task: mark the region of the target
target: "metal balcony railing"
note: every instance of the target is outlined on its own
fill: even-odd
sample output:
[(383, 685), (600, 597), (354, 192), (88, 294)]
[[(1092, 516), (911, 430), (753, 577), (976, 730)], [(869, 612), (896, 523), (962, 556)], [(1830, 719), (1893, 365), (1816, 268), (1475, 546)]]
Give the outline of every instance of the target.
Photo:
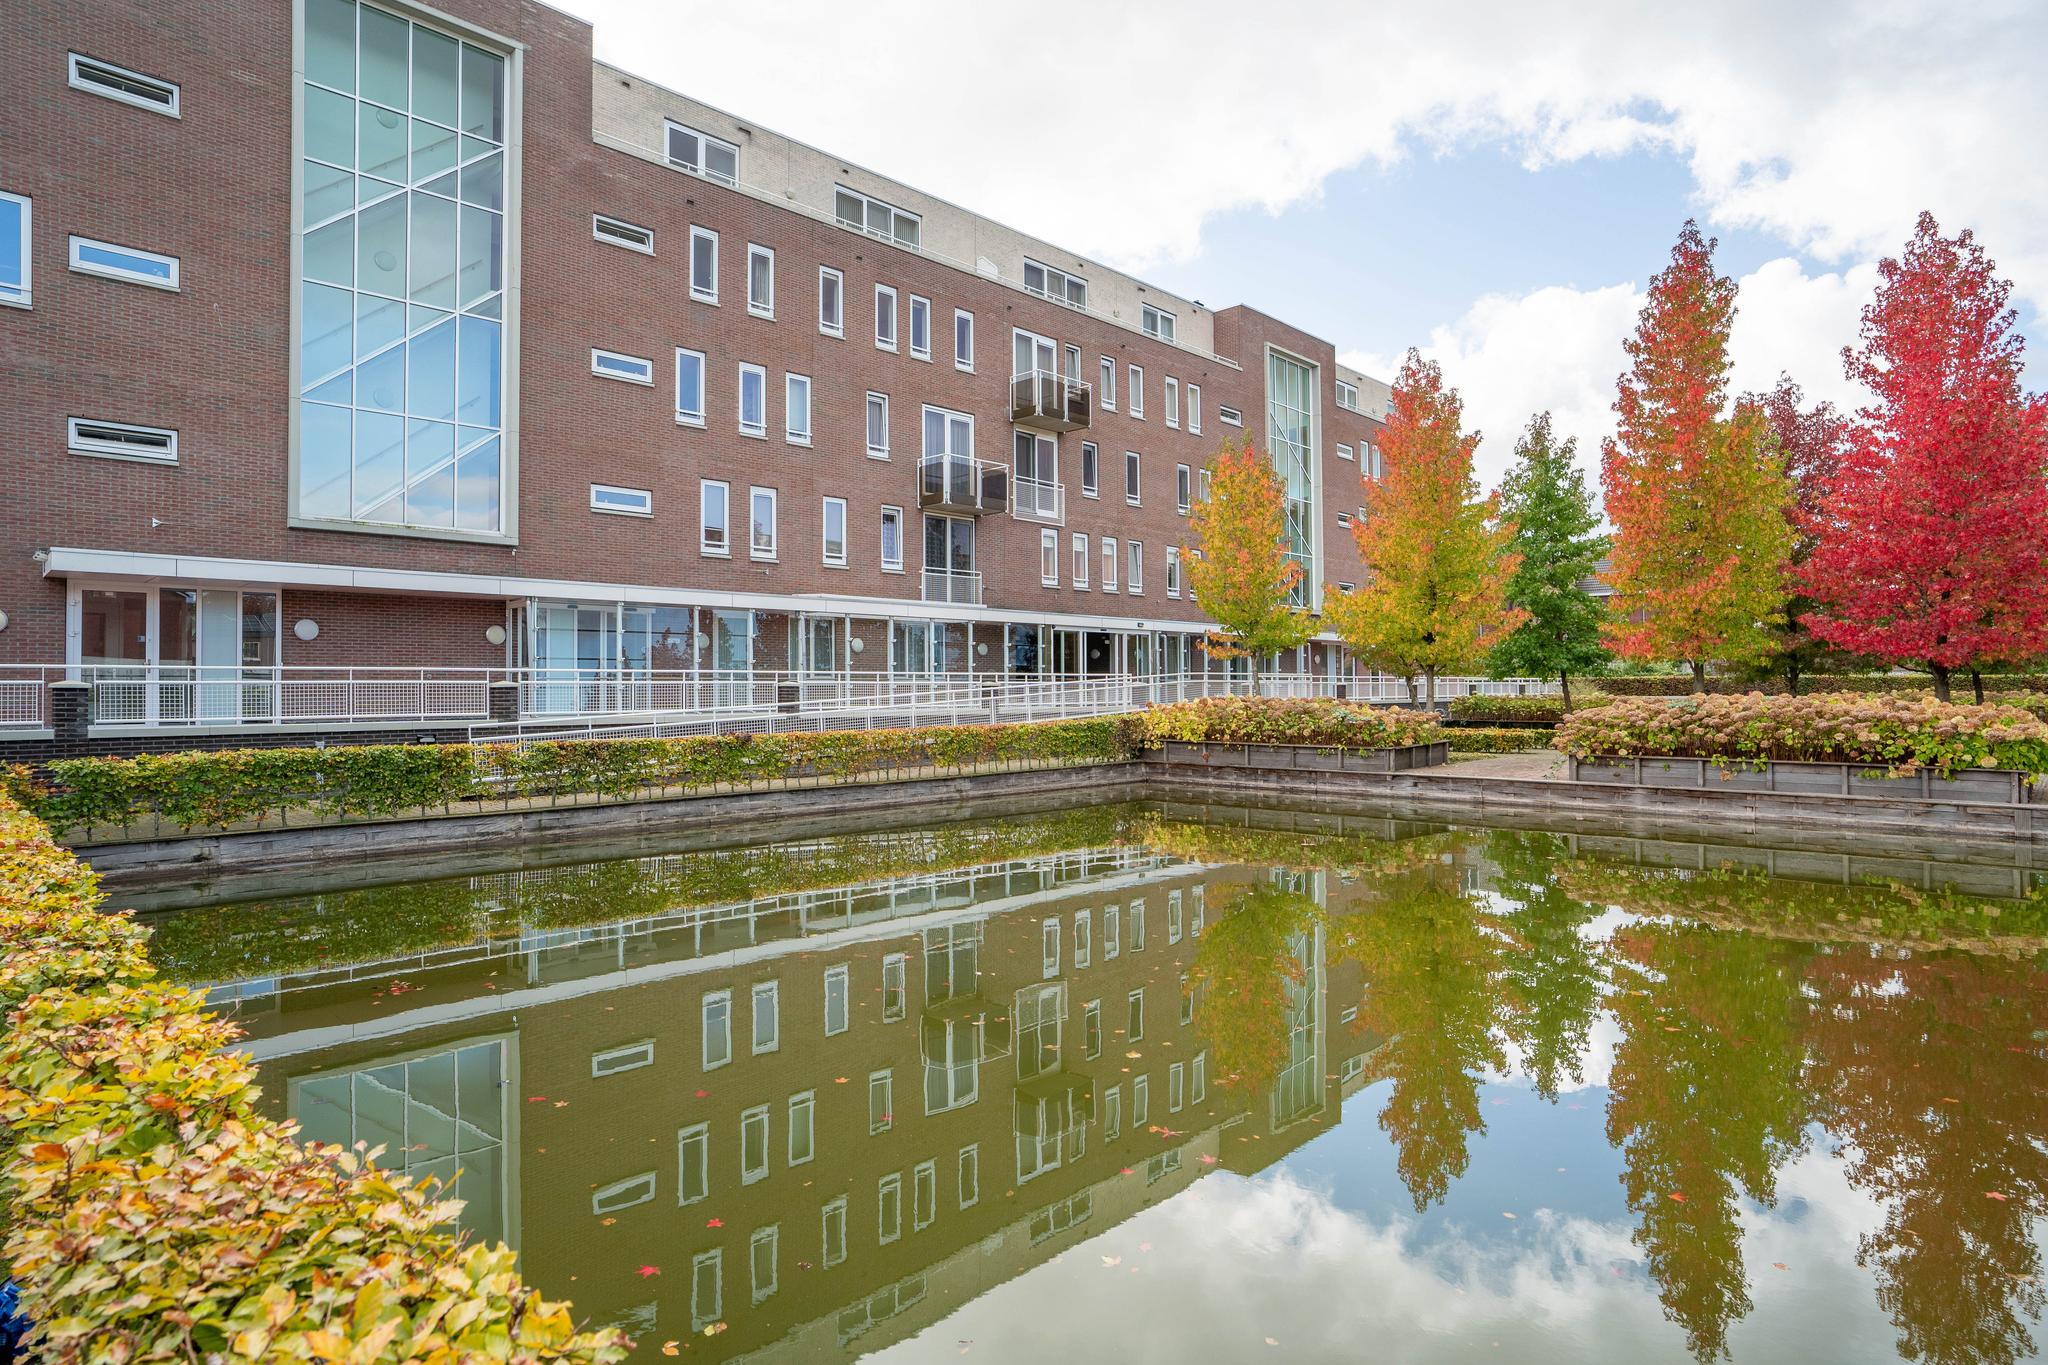
[(1011, 507), (1013, 517), (1022, 520), (1059, 525), (1064, 524), (1064, 485), (1060, 482), (1017, 476), (1013, 478), (1014, 492)]
[(954, 604), (979, 605), (982, 600), (982, 574), (978, 571), (925, 568), (922, 572), (922, 595), (924, 601)]
[(489, 683), (500, 674), (490, 669), (346, 667), (264, 667), (163, 664), (155, 665), (82, 665), (68, 671), (89, 688), (89, 714), (94, 724), (159, 726), (354, 723), (381, 721), (468, 721), (489, 717)]
[(1092, 419), (1092, 387), (1087, 381), (1071, 378), (1057, 371), (1034, 368), (1014, 375), (1011, 384), (1012, 421), (1019, 425), (1052, 432), (1061, 432), (1090, 427)]
[(919, 504), (922, 509), (976, 515), (1002, 512), (1008, 504), (1010, 475), (1007, 467), (997, 462), (981, 460), (966, 455), (942, 454), (922, 457), (919, 467)]

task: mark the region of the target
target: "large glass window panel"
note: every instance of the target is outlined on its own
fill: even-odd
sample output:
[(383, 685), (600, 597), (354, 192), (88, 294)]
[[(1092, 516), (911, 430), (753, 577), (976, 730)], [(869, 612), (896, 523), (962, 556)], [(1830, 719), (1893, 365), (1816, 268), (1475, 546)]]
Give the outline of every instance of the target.
[[(351, 209), (355, 202), (355, 177), (348, 171), (307, 159), (304, 166), (303, 203), (305, 224), (310, 228)], [(351, 251), (353, 237), (350, 233)]]
[(463, 133), (501, 142), (504, 136), (504, 115), (503, 62), (501, 58), (470, 45), (463, 45), (461, 68), (461, 125)]
[(308, 86), (305, 93), (305, 149), (308, 156), (351, 169), (355, 164), (356, 105), (354, 101), (330, 91)]
[[(455, 416), (455, 322), (449, 318), (409, 342), (408, 410), (416, 416), (451, 423)], [(452, 428), (449, 435), (450, 454), (454, 448)]]
[(353, 298), (346, 290), (309, 283), (303, 289), (301, 356), (302, 380), (310, 388), (347, 369), (352, 358), (351, 321)]
[(459, 42), (453, 38), (423, 27), (415, 27), (413, 32), (411, 109), (415, 115), (453, 126), (458, 118)]
[(400, 509), (398, 498), (403, 475), (403, 418), (363, 410), (357, 414), (356, 431), (353, 509), (357, 517), (367, 521), (399, 522)]
[(405, 180), (407, 174), (408, 138), (408, 121), (403, 114), (376, 105), (364, 104), (359, 107), (358, 130), (358, 169), (366, 174), (394, 182)]
[(306, 516), (344, 519), (349, 513), (349, 498), (353, 413), (347, 408), (309, 402), (301, 404), (300, 433), (300, 507)]
[(405, 108), (408, 103), (410, 46), (410, 25), (406, 20), (369, 6), (359, 6), (359, 64), (362, 98), (397, 108)]
[(355, 38), (356, 8), (352, 0), (307, 0), (305, 15), (306, 69), (308, 78), (344, 92), (353, 92), (355, 81)]
[(503, 287), (503, 217), (495, 212), (466, 205), (461, 210), (459, 268), (459, 295), (461, 304), (466, 308)]
[(415, 190), (410, 196), (411, 216), (411, 252), (410, 297), (412, 301), (442, 308), (452, 308), (456, 301), (455, 267), (457, 256), (455, 236), (457, 209), (453, 202)]
[(457, 134), (451, 129), (416, 118), (412, 124), (411, 181), (416, 184), (429, 182), (455, 167), (457, 158)]

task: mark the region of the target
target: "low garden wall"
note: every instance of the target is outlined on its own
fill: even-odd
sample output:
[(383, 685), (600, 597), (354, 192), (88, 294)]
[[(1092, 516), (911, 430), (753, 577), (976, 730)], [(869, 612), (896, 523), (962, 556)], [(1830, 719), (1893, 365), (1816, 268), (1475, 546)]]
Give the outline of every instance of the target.
[(2032, 774), (2002, 770), (1967, 769), (1944, 773), (1923, 766), (1902, 771), (1886, 765), (1779, 760), (1749, 765), (1691, 757), (1597, 755), (1569, 760), (1569, 776), (1575, 781), (1599, 784), (1939, 802), (2015, 804), (2034, 801), (2037, 784)]
[(145, 951), (147, 932), (126, 915), (105, 912), (95, 876), (10, 797), (0, 793), (0, 1002), (10, 1021), (0, 1052), (0, 1199), (6, 1202), (6, 1255), (23, 1311), (37, 1327), (28, 1347), (42, 1361), (258, 1359), (262, 1360), (616, 1362), (628, 1346), (616, 1330), (579, 1332), (568, 1303), (545, 1301), (518, 1276), (511, 1248), (460, 1241), (447, 1225), (459, 1205), (378, 1169), (372, 1155), (295, 1142), (294, 1127), (260, 1115), (247, 1057), (227, 1052), (240, 1031), (203, 1010), (201, 995), (160, 983)]
[(1278, 744), (1240, 744), (1167, 740), (1146, 755), (1167, 763), (1198, 763), (1211, 766), (1291, 771), (1379, 773), (1404, 771), (1447, 763), (1451, 744), (1446, 740), (1392, 747), (1358, 749), (1333, 746)]

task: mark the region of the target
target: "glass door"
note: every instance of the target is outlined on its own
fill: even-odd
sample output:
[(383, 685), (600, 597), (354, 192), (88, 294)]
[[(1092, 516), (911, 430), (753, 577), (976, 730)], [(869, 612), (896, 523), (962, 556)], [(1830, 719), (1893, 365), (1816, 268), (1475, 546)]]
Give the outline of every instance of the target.
[(714, 704), (724, 707), (748, 705), (751, 700), (751, 676), (753, 664), (754, 620), (752, 611), (713, 611), (712, 664), (715, 673)]

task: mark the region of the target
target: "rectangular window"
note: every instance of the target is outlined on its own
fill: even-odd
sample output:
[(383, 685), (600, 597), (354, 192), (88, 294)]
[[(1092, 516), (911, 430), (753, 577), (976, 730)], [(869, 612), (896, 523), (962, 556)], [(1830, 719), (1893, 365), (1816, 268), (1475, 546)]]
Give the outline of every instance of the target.
[(747, 297), (748, 311), (754, 315), (772, 319), (774, 315), (774, 253), (772, 249), (750, 242), (748, 248)]
[(812, 382), (808, 376), (791, 373), (785, 376), (785, 438), (790, 444), (810, 445), (812, 440), (811, 409)]
[(1059, 582), (1058, 533), (1051, 529), (1041, 529), (1040, 537), (1041, 581), (1044, 586), (1057, 587)]
[(922, 1230), (934, 1221), (936, 1210), (936, 1161), (927, 1160), (918, 1164), (913, 1171), (913, 1230)]
[(1097, 445), (1093, 442), (1083, 442), (1081, 448), (1081, 485), (1083, 497), (1096, 498), (1099, 494), (1099, 458)]
[(1337, 523), (1340, 528), (1349, 528), (1352, 524), (1352, 519), (1349, 513), (1339, 511), (1336, 515)]
[(843, 964), (828, 968), (824, 974), (824, 1031), (826, 1036), (832, 1036), (845, 1032), (849, 1025), (849, 967)]
[(929, 300), (912, 294), (909, 300), (909, 351), (913, 358), (930, 361), (932, 353), (931, 322), (931, 305)]
[(766, 421), (765, 410), (765, 389), (766, 371), (762, 366), (744, 363), (739, 366), (738, 423), (741, 435), (765, 438)]
[(773, 1295), (779, 1287), (779, 1225), (755, 1230), (750, 1239), (749, 1254), (752, 1300), (758, 1303)]
[(651, 491), (601, 484), (591, 484), (590, 489), (590, 509), (600, 513), (646, 517), (652, 516)]
[(792, 1166), (804, 1164), (812, 1160), (815, 1154), (815, 1091), (806, 1091), (790, 1097), (788, 1106), (787, 1163)]
[(973, 1206), (979, 1201), (979, 1173), (978, 1144), (971, 1144), (960, 1148), (958, 1163), (958, 1206), (963, 1209)]
[(1178, 1113), (1184, 1106), (1184, 1065), (1179, 1062), (1174, 1062), (1169, 1065), (1168, 1078), (1168, 1108), (1170, 1113)]
[(871, 458), (888, 459), (890, 454), (889, 409), (889, 397), (885, 394), (869, 392), (866, 399), (867, 422), (867, 453)]
[(704, 994), (702, 1001), (702, 1068), (707, 1071), (725, 1066), (732, 1058), (731, 1009), (731, 994), (728, 989)]
[(1138, 506), (1141, 502), (1141, 458), (1138, 452), (1127, 450), (1125, 463), (1126, 471), (1126, 500), (1129, 505)]
[(1201, 389), (1199, 385), (1189, 384), (1187, 390), (1187, 430), (1193, 434), (1200, 434), (1202, 430), (1202, 408)]
[(746, 1109), (741, 1116), (741, 1180), (743, 1185), (756, 1182), (768, 1175), (770, 1130), (769, 1111), (765, 1104)]
[(654, 382), (653, 360), (596, 348), (591, 350), (591, 368), (593, 375), (649, 386)]
[(1120, 1084), (1110, 1087), (1105, 1093), (1103, 1099), (1103, 1138), (1105, 1142), (1114, 1142), (1122, 1135), (1122, 1088)]
[(32, 306), (32, 200), (27, 196), (0, 191), (0, 304), (26, 308)]
[(1127, 397), (1129, 415), (1137, 419), (1143, 419), (1144, 415), (1143, 368), (1136, 365), (1129, 365), (1128, 370)]
[(971, 373), (974, 368), (974, 317), (971, 312), (955, 309), (954, 362), (958, 370)]
[(1336, 447), (1336, 455), (1339, 460), (1350, 461), (1354, 459), (1352, 446), (1340, 442)]
[(1168, 427), (1177, 429), (1179, 424), (1179, 387), (1178, 380), (1168, 375), (1163, 381), (1164, 405), (1164, 421)]
[(756, 486), (750, 490), (750, 559), (773, 562), (777, 557), (777, 493), (775, 489)]
[(700, 301), (716, 304), (718, 300), (718, 268), (719, 238), (715, 231), (693, 225), (691, 229), (690, 296)]
[(1169, 546), (1166, 551), (1165, 588), (1168, 597), (1178, 599), (1181, 594), (1181, 555), (1180, 548), (1176, 546)]
[(180, 264), (178, 258), (72, 235), (69, 239), (69, 265), (71, 271), (173, 291), (180, 289)]
[(678, 1134), (678, 1203), (684, 1205), (700, 1201), (708, 1196), (709, 1175), (708, 1124), (700, 1123), (681, 1129)]
[(1126, 542), (1126, 568), (1125, 589), (1128, 594), (1137, 595), (1142, 593), (1143, 581), (1143, 544), (1135, 539)]
[(1131, 948), (1133, 952), (1143, 951), (1146, 946), (1146, 906), (1143, 899), (1132, 901), (1128, 908)]
[(1191, 467), (1185, 464), (1176, 465), (1176, 504), (1179, 514), (1186, 515), (1191, 511), (1192, 487), (1193, 482)]
[(701, 427), (705, 426), (705, 355), (701, 352), (677, 347), (676, 354), (676, 419), (678, 423)]
[(819, 306), (819, 329), (822, 334), (841, 338), (844, 334), (844, 282), (842, 273), (837, 269), (821, 266), (819, 274), (818, 302)]
[(847, 1256), (846, 1222), (847, 1218), (847, 1199), (843, 1195), (825, 1204), (821, 1210), (822, 1233), (821, 1262), (828, 1269), (844, 1262)]
[(700, 551), (703, 555), (730, 556), (729, 533), (729, 486), (721, 481), (704, 480), (700, 484)]
[(882, 1022), (898, 1022), (907, 1016), (907, 976), (908, 954), (899, 952), (884, 955), (883, 962)]
[(911, 249), (920, 247), (920, 216), (845, 186), (835, 186), (835, 217), (841, 225)]
[(1042, 978), (1049, 979), (1059, 976), (1061, 968), (1061, 932), (1060, 921), (1056, 918), (1046, 918), (1041, 924)]
[(1084, 910), (1075, 912), (1073, 930), (1073, 966), (1078, 970), (1089, 966), (1092, 959), (1092, 917), (1089, 911)]
[(1179, 891), (1169, 893), (1167, 901), (1167, 928), (1169, 945), (1179, 944), (1183, 935), (1183, 898)]
[(1085, 1060), (1094, 1060), (1100, 1056), (1102, 1044), (1101, 1003), (1098, 999), (1085, 1002), (1083, 1009), (1082, 1030), (1083, 1056)]
[(1106, 411), (1116, 411), (1117, 363), (1110, 357), (1102, 355), (1099, 359), (1099, 391), (1097, 398), (1099, 407)]
[(836, 497), (825, 497), (822, 502), (822, 558), (826, 565), (845, 567), (848, 561), (846, 530), (847, 505), (845, 499)]
[(737, 185), (739, 150), (734, 144), (670, 120), (666, 126), (666, 154), (669, 165), (730, 184)]
[(1175, 341), (1175, 314), (1146, 303), (1141, 310), (1142, 329), (1148, 335), (1170, 342)]
[(591, 1077), (600, 1078), (649, 1066), (654, 1062), (654, 1040), (643, 1040), (635, 1043), (594, 1053), (591, 1060)]
[(655, 234), (653, 229), (601, 214), (593, 213), (593, 236), (595, 240), (651, 256), (655, 254)]
[(1228, 425), (1242, 427), (1242, 415), (1239, 409), (1229, 406), (1220, 406), (1218, 411), (1219, 419)]
[(1135, 1043), (1144, 1039), (1145, 1012), (1144, 991), (1140, 989), (1129, 994), (1127, 998), (1127, 1018), (1126, 1041)]
[(871, 1073), (869, 1081), (870, 1121), (870, 1135), (877, 1135), (893, 1127), (893, 1071), (885, 1069)]
[(1026, 258), (1023, 269), (1024, 286), (1027, 291), (1079, 309), (1086, 309), (1086, 282), (1082, 278)]
[(1343, 380), (1336, 380), (1336, 405), (1356, 412), (1359, 408), (1358, 390), (1356, 385)]
[(885, 506), (881, 508), (880, 527), (880, 555), (882, 569), (891, 572), (902, 572), (904, 565), (903, 538), (903, 510), (899, 507)]
[(1196, 987), (1187, 973), (1182, 973), (1180, 981), (1180, 1023), (1184, 1026), (1192, 1025), (1196, 1009)]
[(175, 118), (180, 117), (180, 88), (176, 84), (73, 52), (69, 54), (68, 83), (70, 87)]
[(1076, 532), (1071, 535), (1072, 584), (1075, 588), (1086, 590), (1089, 586), (1090, 548), (1088, 536), (1084, 533)]
[(592, 1191), (591, 1206), (593, 1215), (607, 1216), (621, 1210), (651, 1201), (655, 1194), (657, 1178), (654, 1172), (646, 1172)]
[(1149, 1121), (1149, 1077), (1140, 1074), (1132, 1081), (1132, 1110), (1131, 1119), (1133, 1130), (1141, 1130)]
[(1370, 460), (1366, 472), (1376, 481), (1384, 478), (1384, 468), (1381, 449), (1376, 443), (1370, 446)]
[(166, 464), (178, 463), (177, 432), (173, 430), (91, 419), (70, 418), (67, 424), (67, 450), (74, 454)]
[(1121, 907), (1112, 903), (1103, 909), (1103, 944), (1105, 961), (1117, 959), (1121, 952)]
[(1206, 1099), (1207, 1071), (1207, 1058), (1205, 1049), (1193, 1059), (1190, 1068), (1190, 1103), (1201, 1104)]
[(875, 341), (878, 348), (894, 352), (897, 348), (897, 292), (892, 286), (877, 284), (875, 291)]
[(1118, 543), (1114, 537), (1103, 537), (1100, 544), (1102, 562), (1101, 583), (1102, 591), (1113, 592), (1117, 590), (1118, 556)]
[(884, 1174), (878, 1181), (878, 1243), (887, 1244), (897, 1240), (901, 1232), (901, 1212), (902, 1178), (900, 1173)]
[(774, 981), (755, 983), (751, 990), (752, 1016), (752, 1053), (757, 1055), (776, 1051), (779, 1047), (779, 983)]

